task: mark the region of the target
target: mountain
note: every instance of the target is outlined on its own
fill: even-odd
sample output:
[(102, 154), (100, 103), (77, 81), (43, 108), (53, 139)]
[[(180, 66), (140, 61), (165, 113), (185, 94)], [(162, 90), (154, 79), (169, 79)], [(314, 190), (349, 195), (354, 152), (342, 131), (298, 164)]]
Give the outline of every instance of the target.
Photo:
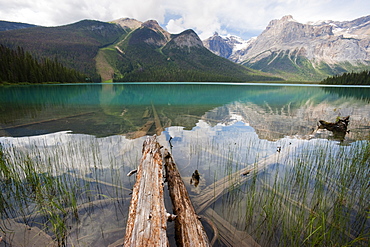
[[(249, 40), (243, 40), (242, 38), (235, 36), (233, 36), (221, 37), (216, 31), (213, 36), (203, 41), (204, 46), (215, 54), (222, 57), (227, 58), (233, 61), (234, 61), (234, 59), (232, 59), (238, 51), (243, 50), (249, 47), (249, 45), (256, 39), (254, 38), (253, 38)], [(235, 62), (238, 62), (238, 60), (235, 60)]]
[(113, 23), (114, 23), (122, 27), (123, 29), (128, 30), (133, 30), (139, 28), (143, 23), (135, 19), (129, 18), (121, 18), (110, 22)]
[(23, 48), (26, 52), (30, 52), (34, 57), (56, 59), (66, 67), (75, 69), (80, 72), (90, 76), (93, 81), (100, 81), (95, 65), (95, 58), (100, 48), (114, 43), (123, 35), (128, 32), (116, 24), (89, 20), (84, 20), (72, 24), (56, 27), (37, 27), (13, 30), (0, 32), (0, 44), (4, 45), (12, 49), (17, 49), (18, 46)]
[(352, 21), (341, 22), (333, 21), (324, 21), (313, 23), (302, 24), (294, 20), (292, 16), (285, 16), (279, 20), (272, 20), (263, 32), (257, 37), (247, 42), (247, 43), (239, 39), (238, 42), (232, 42), (230, 37), (221, 37), (216, 34), (208, 39), (204, 41), (205, 45), (216, 54), (218, 54), (230, 60), (244, 65), (248, 67), (277, 75), (289, 80), (301, 80), (316, 81), (321, 80), (329, 76), (346, 72), (357, 71), (369, 69), (370, 65), (370, 16), (363, 17)]
[(179, 34), (171, 34), (164, 30), (155, 20), (151, 20), (141, 23), (125, 18), (113, 22), (130, 31), (127, 35), (122, 36), (120, 40), (109, 46), (102, 48), (96, 58), (98, 70), (102, 76), (103, 81), (173, 81), (218, 81), (235, 82), (254, 81), (281, 80), (281, 78), (274, 77), (264, 73), (247, 68), (215, 55), (203, 46), (202, 42), (196, 33), (192, 30), (186, 30)]
[(49, 58), (89, 76), (92, 81), (219, 81), (234, 82), (282, 80), (281, 78), (275, 77), (262, 72), (250, 69), (215, 55), (203, 46), (202, 42), (194, 31), (188, 30), (176, 35), (171, 34), (166, 31), (154, 20), (150, 20), (143, 23), (134, 19), (123, 18), (109, 23), (90, 20), (85, 20), (64, 26), (54, 27), (37, 27), (5, 31), (0, 32), (0, 44), (12, 49), (20, 47), (33, 56), (40, 59)]
[(31, 27), (35, 27), (37, 25), (22, 23), (14, 22), (4, 21), (0, 21), (0, 31), (5, 31), (18, 29), (22, 29)]

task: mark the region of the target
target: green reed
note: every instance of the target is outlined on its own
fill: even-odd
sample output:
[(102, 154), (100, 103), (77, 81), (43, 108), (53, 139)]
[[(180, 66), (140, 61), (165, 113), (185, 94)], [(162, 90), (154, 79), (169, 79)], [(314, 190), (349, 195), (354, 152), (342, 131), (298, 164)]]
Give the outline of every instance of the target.
[[(213, 137), (201, 141), (197, 138), (186, 140), (192, 151), (189, 159), (203, 175), (208, 185), (224, 177), (228, 177), (227, 192), (212, 206), (222, 217), (241, 230), (250, 235), (263, 246), (366, 246), (369, 241), (370, 234), (369, 230), (370, 224), (369, 214), (370, 196), (369, 180), (370, 162), (370, 141), (358, 141), (346, 146), (327, 140), (309, 140), (283, 139), (276, 143), (257, 140), (252, 137), (231, 135), (232, 139), (226, 136), (220, 141), (215, 141)], [(249, 172), (247, 182), (239, 183), (243, 175), (237, 172), (244, 167), (258, 167), (265, 157), (271, 157), (270, 163), (259, 170), (255, 169)], [(277, 152), (276, 146), (282, 146), (281, 151)]]
[(53, 233), (59, 245), (63, 245), (67, 230), (66, 222), (68, 214), (72, 213), (77, 216), (76, 182), (74, 178), (63, 174), (55, 176), (55, 167), (44, 164), (38, 160), (32, 159), (29, 154), (23, 153), (17, 153), (17, 149), (12, 149), (12, 159), (10, 156), (4, 157), (4, 152), (2, 159), (2, 166), (6, 168), (6, 172), (2, 172), (1, 179), (5, 182), (1, 192), (7, 195), (1, 199), (8, 205), (5, 209), (1, 211), (1, 218), (12, 216), (12, 218), (17, 218), (21, 217), (26, 224), (36, 215), (42, 215), (45, 220), (44, 228)]
[[(70, 227), (71, 221), (79, 221), (80, 217), (79, 212), (82, 205), (109, 198), (122, 198), (128, 195), (128, 189), (123, 188), (127, 183), (121, 171), (132, 164), (126, 164), (123, 160), (123, 156), (118, 157), (114, 150), (120, 150), (120, 147), (115, 147), (119, 142), (105, 144), (95, 137), (82, 137), (78, 140), (70, 141), (58, 139), (41, 143), (31, 143), (21, 146), (6, 144), (0, 144), (0, 172), (1, 192), (0, 215), (2, 219), (12, 218), (19, 222), (38, 226), (42, 230), (52, 235), (60, 247), (66, 245)], [(124, 157), (136, 157), (137, 150), (131, 150), (129, 146), (130, 151)], [(117, 205), (118, 209), (123, 206)]]
[(271, 166), (260, 174), (253, 177), (240, 189), (234, 190), (235, 196), (223, 199), (224, 210), (234, 212), (245, 211), (245, 218), (236, 217), (229, 213), (228, 217), (236, 224), (250, 234), (260, 243), (264, 246), (328, 246), (349, 245), (353, 243), (365, 245), (369, 240), (369, 206), (370, 201), (369, 180), (368, 180), (370, 164), (369, 154), (370, 142), (357, 142), (349, 146), (340, 146), (330, 142), (312, 141), (303, 143), (295, 148), (290, 150), (288, 155), (276, 165)]
[[(355, 142), (348, 146), (341, 146), (334, 142), (319, 140), (306, 141), (285, 139), (278, 142), (270, 142), (256, 138), (253, 134), (238, 135), (233, 133), (230, 135), (200, 138), (192, 135), (184, 144), (175, 143), (174, 154), (183, 176), (189, 175), (198, 168), (206, 187), (224, 177), (228, 178), (226, 193), (212, 207), (237, 228), (250, 235), (263, 246), (365, 246), (369, 239), (369, 171), (370, 141)], [(102, 149), (102, 144), (98, 138), (82, 137), (79, 141), (54, 140), (52, 145), (46, 142), (41, 145), (28, 144), (27, 149), (14, 146), (0, 146), (0, 176), (2, 187), (0, 210), (1, 218), (15, 218), (25, 223), (31, 223), (41, 216), (43, 220), (37, 220), (40, 227), (54, 236), (59, 245), (65, 245), (68, 240), (68, 226), (71, 217), (78, 221), (80, 206), (107, 198), (122, 198), (129, 193), (124, 189), (130, 181), (124, 178), (127, 171), (136, 168), (140, 155), (141, 142), (131, 142), (124, 150), (119, 144), (120, 140), (110, 139), (110, 143), (103, 143), (108, 148)], [(239, 183), (244, 176), (238, 171), (244, 168), (255, 168), (247, 176), (246, 182)], [(258, 165), (270, 156), (269, 163), (262, 167)], [(111, 185), (109, 191), (103, 186), (103, 182)], [(281, 153), (277, 152), (276, 146), (281, 146)], [(122, 211), (121, 205), (114, 205)]]

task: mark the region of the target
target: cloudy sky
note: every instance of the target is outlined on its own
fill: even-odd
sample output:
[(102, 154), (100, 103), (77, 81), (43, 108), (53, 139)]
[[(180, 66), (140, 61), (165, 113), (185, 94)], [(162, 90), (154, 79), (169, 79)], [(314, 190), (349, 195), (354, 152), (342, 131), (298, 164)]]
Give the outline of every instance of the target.
[(104, 21), (109, 21), (125, 17), (133, 18), (142, 21), (153, 19), (157, 20), (161, 25), (171, 33), (178, 33), (186, 29), (193, 29), (204, 39), (212, 35), (215, 31), (222, 35), (232, 34), (240, 36), (246, 39), (261, 33), (272, 19), (279, 19), (285, 15), (292, 15), (295, 20), (304, 23), (309, 21), (328, 20), (334, 20), (338, 21), (351, 20), (370, 14), (370, 7), (369, 0), (248, 0), (129, 0), (28, 0), (0, 0), (0, 20), (21, 22), (46, 26), (55, 26), (69, 24), (84, 19), (90, 19)]

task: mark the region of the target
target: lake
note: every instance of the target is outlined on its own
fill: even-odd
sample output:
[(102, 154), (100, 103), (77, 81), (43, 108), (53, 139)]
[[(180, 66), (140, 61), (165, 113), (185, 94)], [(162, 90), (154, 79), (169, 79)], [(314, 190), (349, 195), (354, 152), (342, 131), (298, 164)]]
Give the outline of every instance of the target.
[[(1, 244), (22, 241), (19, 230), (25, 225), (30, 232), (38, 232), (39, 246), (52, 241), (62, 246), (115, 246), (124, 236), (132, 189), (136, 176), (127, 177), (126, 173), (138, 167), (145, 136), (156, 134), (160, 144), (171, 150), (195, 207), (214, 246), (338, 246), (347, 245), (368, 246), (370, 230), (369, 206), (370, 202), (370, 87), (354, 87), (276, 84), (171, 83), (118, 83), (113, 84), (85, 84), (6, 86), (0, 87), (0, 155), (2, 197), (0, 235), (6, 236)], [(318, 128), (320, 120), (334, 122), (346, 116), (350, 116), (347, 130), (339, 134), (329, 130)], [(172, 222), (168, 224), (168, 234), (171, 246), (175, 246)], [(194, 170), (199, 170), (200, 180), (196, 183), (189, 183)], [(166, 209), (172, 211), (170, 200), (166, 194)]]

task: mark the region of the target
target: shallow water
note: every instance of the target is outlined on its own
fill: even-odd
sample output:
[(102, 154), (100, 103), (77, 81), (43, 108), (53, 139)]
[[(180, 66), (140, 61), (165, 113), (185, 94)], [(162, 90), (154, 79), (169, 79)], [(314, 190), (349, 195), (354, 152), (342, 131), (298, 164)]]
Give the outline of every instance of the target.
[[(138, 166), (142, 144), (146, 135), (157, 134), (159, 142), (172, 151), (181, 174), (196, 208), (200, 201), (210, 200), (208, 208), (213, 210), (226, 221), (230, 224), (229, 229), (241, 238), (251, 235), (257, 242), (264, 246), (282, 245), (286, 240), (277, 241), (289, 227), (278, 230), (271, 230), (275, 224), (299, 224), (300, 218), (317, 223), (307, 213), (296, 210), (297, 202), (313, 209), (319, 196), (328, 196), (331, 189), (337, 191), (344, 186), (331, 183), (318, 189), (317, 181), (342, 178), (343, 174), (335, 169), (330, 160), (347, 162), (352, 158), (350, 154), (343, 157), (339, 153), (352, 153), (369, 138), (370, 124), (370, 88), (329, 87), (289, 85), (157, 84), (82, 84), (76, 85), (52, 85), (0, 87), (0, 142), (9, 160), (15, 164), (25, 156), (37, 165), (37, 173), (47, 173), (78, 186), (78, 220), (69, 215), (65, 220), (68, 227), (67, 245), (82, 246), (105, 246), (123, 238), (130, 197), (130, 191), (136, 179), (125, 175)], [(360, 184), (346, 181), (347, 190), (358, 191), (359, 195), (349, 198), (355, 202), (345, 204), (353, 216), (349, 217), (355, 226), (342, 226), (351, 229), (349, 238), (341, 241), (331, 236), (330, 241), (345, 242), (356, 238), (357, 234), (369, 234), (369, 223), (364, 206), (370, 203), (369, 192), (364, 183), (366, 179), (358, 173), (369, 170), (369, 163), (366, 159), (362, 167), (353, 167), (354, 173)], [(350, 116), (349, 132), (342, 139), (335, 138), (330, 131), (316, 130), (320, 119), (332, 122), (342, 116)], [(285, 212), (287, 217), (273, 219), (277, 222), (267, 224), (267, 206), (272, 200), (272, 195), (294, 200)], [(22, 222), (21, 217), (38, 226), (46, 218), (38, 212), (37, 203), (31, 202), (22, 215), (12, 216)], [(225, 178), (226, 183), (222, 184), (226, 189), (212, 202), (213, 193), (206, 193), (212, 185)], [(327, 199), (317, 212), (323, 212), (330, 209), (344, 192), (337, 197)], [(190, 184), (191, 174), (197, 169), (202, 177), (198, 186)], [(256, 167), (262, 165), (244, 177), (239, 170)], [(321, 158), (330, 166), (324, 169), (319, 164)], [(201, 215), (210, 219), (210, 210), (204, 210)], [(310, 166), (296, 166), (297, 160)], [(307, 244), (311, 239), (302, 238), (301, 243)], [(309, 189), (313, 192), (302, 195), (304, 189)], [(225, 245), (220, 239), (215, 245)], [(326, 178), (318, 177), (318, 173), (325, 174)], [(294, 223), (285, 218), (296, 218)], [(308, 173), (314, 177), (305, 180)], [(262, 225), (269, 233), (261, 231)], [(253, 197), (248, 193), (254, 191)]]

